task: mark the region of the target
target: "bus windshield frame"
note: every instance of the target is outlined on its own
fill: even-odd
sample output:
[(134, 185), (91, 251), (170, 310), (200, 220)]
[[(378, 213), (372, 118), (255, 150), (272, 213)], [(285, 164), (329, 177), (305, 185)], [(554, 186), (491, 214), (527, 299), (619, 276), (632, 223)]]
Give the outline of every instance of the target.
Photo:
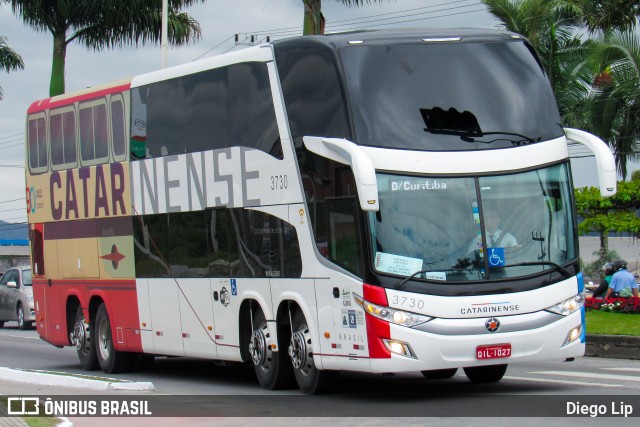
[(415, 280), (443, 285), (455, 282), (468, 284), (510, 280), (558, 271), (568, 273), (564, 267), (575, 262), (578, 256), (577, 227), (573, 208), (572, 191), (569, 165), (562, 163), (533, 170), (508, 174), (454, 177), (405, 175), (385, 173), (377, 173), (381, 211), (368, 213), (368, 230), (372, 244), (370, 255), (374, 271), (379, 274), (405, 278), (416, 273)]

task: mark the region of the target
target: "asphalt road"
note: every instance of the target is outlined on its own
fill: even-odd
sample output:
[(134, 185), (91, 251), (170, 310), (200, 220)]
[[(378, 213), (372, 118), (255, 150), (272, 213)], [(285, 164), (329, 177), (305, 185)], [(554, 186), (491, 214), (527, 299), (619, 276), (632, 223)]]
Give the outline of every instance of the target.
[[(418, 373), (400, 374), (392, 376), (350, 373), (342, 373), (336, 382), (333, 394), (325, 396), (302, 396), (298, 390), (267, 391), (260, 389), (250, 366), (239, 365), (223, 366), (210, 361), (190, 358), (158, 358), (150, 371), (115, 375), (111, 377), (135, 381), (152, 381), (156, 391), (143, 393), (94, 391), (69, 388), (59, 388), (0, 380), (0, 394), (7, 396), (25, 395), (52, 396), (66, 395), (79, 398), (113, 399), (117, 398), (149, 400), (154, 412), (164, 418), (128, 418), (112, 418), (107, 425), (175, 425), (176, 417), (198, 415), (205, 418), (186, 418), (187, 425), (209, 425), (204, 420), (215, 420), (217, 425), (255, 425), (268, 421), (270, 425), (290, 425), (292, 421), (278, 418), (295, 416), (296, 424), (316, 426), (322, 416), (335, 425), (354, 425), (354, 420), (368, 417), (368, 425), (409, 424), (422, 425), (437, 420), (437, 426), (456, 425), (450, 417), (468, 417), (468, 425), (512, 425), (514, 419), (521, 425), (533, 425), (534, 417), (559, 416), (558, 411), (568, 411), (576, 405), (586, 406), (582, 414), (574, 414), (577, 418), (558, 418), (560, 425), (578, 425), (578, 420), (597, 418), (607, 426), (632, 421), (619, 418), (624, 405), (632, 410), (631, 416), (640, 416), (640, 361), (583, 357), (572, 362), (556, 361), (510, 365), (504, 379), (500, 383), (484, 385), (470, 383), (461, 371), (452, 379), (427, 381)], [(9, 322), (0, 332), (0, 366), (4, 367), (87, 374), (80, 366), (73, 348), (58, 349), (40, 340), (35, 331), (20, 331)], [(102, 425), (99, 419), (78, 417), (71, 419), (76, 426)], [(607, 413), (592, 417), (588, 411), (605, 404)], [(617, 418), (602, 418), (605, 414)], [(96, 371), (97, 376), (106, 376)]]

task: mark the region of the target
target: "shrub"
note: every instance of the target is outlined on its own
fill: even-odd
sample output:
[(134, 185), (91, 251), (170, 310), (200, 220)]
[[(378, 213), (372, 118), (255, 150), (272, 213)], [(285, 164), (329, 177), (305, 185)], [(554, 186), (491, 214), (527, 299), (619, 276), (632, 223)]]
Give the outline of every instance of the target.
[(640, 298), (634, 297), (627, 298), (611, 298), (603, 299), (589, 298), (585, 299), (585, 310), (598, 310), (608, 312), (615, 312), (633, 314), (640, 314)]

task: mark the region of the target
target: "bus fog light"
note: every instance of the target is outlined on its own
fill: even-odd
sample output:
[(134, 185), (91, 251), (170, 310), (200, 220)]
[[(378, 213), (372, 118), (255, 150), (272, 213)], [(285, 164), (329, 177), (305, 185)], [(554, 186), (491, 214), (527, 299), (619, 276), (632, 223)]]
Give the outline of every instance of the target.
[(581, 336), (582, 329), (582, 325), (581, 325), (574, 327), (568, 334), (563, 346), (565, 346), (569, 344), (577, 339)]
[(384, 344), (390, 352), (400, 355), (411, 358), (416, 358), (409, 344), (404, 342), (395, 340), (383, 339)]

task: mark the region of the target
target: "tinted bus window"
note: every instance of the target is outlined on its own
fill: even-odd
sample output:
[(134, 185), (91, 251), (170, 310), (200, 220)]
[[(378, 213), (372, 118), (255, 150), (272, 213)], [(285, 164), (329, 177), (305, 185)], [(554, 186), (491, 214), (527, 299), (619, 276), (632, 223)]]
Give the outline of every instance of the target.
[(270, 86), (267, 68), (266, 64), (253, 62), (238, 64), (229, 67), (229, 102), (228, 106), (229, 128), (229, 136), (231, 145), (248, 147), (258, 149), (282, 159), (282, 153)]
[(564, 135), (559, 114), (551, 87), (541, 67), (527, 45), (522, 40), (496, 43), (474, 42), (430, 43), (383, 46), (353, 46), (339, 49), (347, 86), (356, 141), (359, 145), (429, 151), (451, 151), (478, 150), (515, 147), (553, 139)]
[(46, 124), (44, 116), (40, 117), (30, 118), (28, 124), (29, 165), (32, 171), (36, 171), (39, 169), (46, 169), (48, 163), (47, 156), (46, 131)]
[(75, 115), (73, 110), (70, 111), (51, 113), (49, 122), (51, 143), (51, 157), (52, 165), (57, 166), (73, 166), (76, 162), (76, 145), (75, 122)]
[(314, 154), (303, 148), (298, 150), (299, 162), (302, 166), (303, 182), (305, 197), (309, 206), (310, 221), (312, 226), (316, 245), (321, 255), (348, 270), (362, 277), (364, 273), (361, 228), (359, 224), (358, 203), (356, 196), (355, 180), (352, 172), (349, 167)]
[(321, 136), (351, 139), (342, 93), (334, 60), (330, 53), (306, 49), (286, 50), (276, 50), (276, 55), (278, 70), (292, 135), (296, 143), (301, 143), (302, 136)]
[(251, 62), (198, 73), (155, 83), (142, 87), (132, 89), (132, 158), (137, 159), (181, 154), (237, 146), (259, 149), (281, 159), (282, 153), (266, 64)]
[(122, 158), (126, 153), (125, 127), (124, 114), (124, 105), (121, 99), (112, 100), (111, 105), (112, 138), (113, 148), (113, 153), (117, 160), (124, 160)]
[(301, 255), (296, 230), (292, 225), (274, 216), (256, 210), (232, 209), (231, 213), (234, 228), (237, 234), (240, 268), (234, 275), (238, 277), (300, 277), (302, 269)]
[(80, 145), (81, 159), (84, 161), (91, 161), (95, 160), (102, 161), (106, 161), (108, 157), (108, 147), (107, 118), (106, 105), (103, 103), (95, 105), (81, 105), (79, 110), (80, 128)]
[(141, 216), (134, 221), (136, 277), (142, 278), (175, 277), (300, 277), (303, 268), (297, 235), (294, 227), (278, 218), (261, 212), (241, 209), (215, 209), (202, 211)]
[(136, 159), (188, 153), (228, 147), (227, 126), (227, 69), (217, 69), (160, 82), (132, 90), (132, 158)]

